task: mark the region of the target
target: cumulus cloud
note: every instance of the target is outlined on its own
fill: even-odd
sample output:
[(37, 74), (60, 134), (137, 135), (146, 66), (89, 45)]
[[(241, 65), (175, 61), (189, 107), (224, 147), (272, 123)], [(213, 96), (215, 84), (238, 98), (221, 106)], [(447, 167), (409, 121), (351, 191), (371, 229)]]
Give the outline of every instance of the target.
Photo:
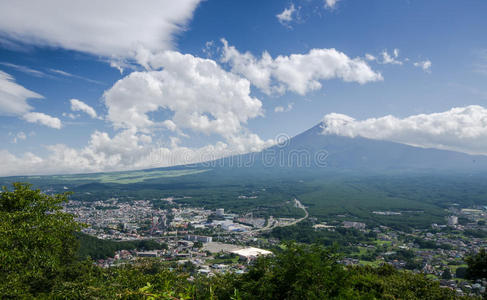
[(453, 108), (447, 111), (438, 113), (414, 115), (403, 119), (389, 115), (381, 118), (372, 118), (364, 120), (356, 120), (349, 116), (333, 113), (325, 116), (323, 122), (323, 134), (333, 134), (350, 137), (359, 136), (372, 139), (386, 140), (421, 147), (458, 151), (473, 154), (487, 155), (487, 109), (481, 106), (473, 105), (471, 106)]
[(285, 26), (288, 26), (289, 23), (293, 21), (293, 15), (295, 14), (296, 10), (294, 6), (294, 4), (290, 3), (292, 4), (288, 7), (290, 8), (285, 8), (281, 13), (276, 15), (277, 18), (280, 23)]
[(55, 117), (50, 116), (44, 113), (35, 112), (31, 112), (23, 115), (22, 118), (26, 121), (32, 123), (38, 123), (52, 128), (59, 129), (62, 127), (60, 119)]
[[(51, 164), (57, 166), (55, 172), (88, 172), (135, 169), (168, 166), (206, 161), (232, 155), (261, 150), (274, 144), (273, 140), (263, 140), (246, 128), (247, 120), (263, 115), (261, 100), (250, 96), (250, 81), (223, 69), (213, 60), (200, 58), (171, 51), (165, 51), (155, 54), (148, 52), (138, 58), (148, 67), (148, 71), (133, 72), (121, 79), (104, 93), (103, 100), (108, 112), (106, 118), (117, 132), (112, 136), (105, 132), (97, 131), (93, 133), (87, 146), (81, 149), (75, 149), (62, 145), (53, 145), (48, 148), (52, 155), (42, 159), (41, 164)], [(182, 140), (200, 132), (219, 140), (205, 146), (189, 148), (181, 145)], [(163, 137), (164, 143), (152, 140), (156, 137)]]
[(94, 0), (78, 1), (53, 0), (41, 1), (19, 0), (15, 1), (1, 0), (0, 21), (0, 35), (11, 40), (33, 45), (60, 47), (107, 57), (128, 58), (133, 58), (139, 46), (153, 51), (157, 51), (172, 48), (173, 36), (182, 30), (191, 17), (200, 0), (148, 0), (143, 2), (124, 0), (110, 0), (98, 1)]
[(419, 67), (425, 71), (426, 72), (430, 72), (432, 64), (430, 60), (426, 60), (424, 61), (416, 62), (413, 64), (415, 67)]
[(71, 110), (74, 111), (79, 111), (83, 112), (87, 114), (92, 118), (98, 118), (96, 111), (90, 106), (83, 102), (77, 99), (72, 99), (70, 100), (71, 106)]
[[(140, 131), (147, 131), (151, 128), (165, 126), (172, 130), (177, 128), (212, 134), (216, 134), (226, 137), (237, 134), (242, 130), (242, 125), (248, 120), (262, 115), (262, 104), (260, 100), (250, 96), (250, 82), (236, 75), (223, 70), (214, 60), (204, 59), (171, 51), (166, 51), (148, 58), (149, 66), (154, 69), (163, 68), (162, 70), (142, 72), (134, 72), (119, 81), (110, 89), (105, 92), (104, 101), (108, 111), (107, 120), (111, 121), (116, 128), (135, 128)], [(149, 114), (161, 110), (170, 111), (173, 115), (170, 121), (151, 118)]]
[(268, 52), (264, 52), (259, 60), (249, 52), (241, 53), (233, 46), (229, 46), (227, 40), (221, 39), (224, 46), (221, 61), (230, 65), (232, 72), (242, 75), (248, 79), (257, 87), (267, 94), (277, 93), (281, 94), (287, 91), (291, 91), (301, 95), (303, 95), (311, 91), (321, 89), (322, 86), (320, 81), (332, 79), (340, 79), (346, 82), (356, 82), (362, 84), (370, 82), (379, 81), (383, 79), (381, 74), (372, 70), (368, 64), (363, 60), (359, 58), (350, 58), (345, 54), (334, 49), (312, 49), (306, 54), (292, 54), (289, 56), (279, 56), (273, 59)]

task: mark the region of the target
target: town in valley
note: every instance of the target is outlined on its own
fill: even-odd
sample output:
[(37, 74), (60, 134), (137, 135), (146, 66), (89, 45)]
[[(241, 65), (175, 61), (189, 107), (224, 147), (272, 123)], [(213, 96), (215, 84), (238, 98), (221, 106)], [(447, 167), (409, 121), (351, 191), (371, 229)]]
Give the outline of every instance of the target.
[[(366, 238), (343, 243), (340, 247), (346, 251), (341, 261), (344, 265), (365, 265), (378, 266), (382, 264), (390, 264), (396, 268), (425, 273), (430, 277), (441, 282), (441, 286), (455, 290), (459, 295), (484, 293), (487, 285), (486, 281), (470, 282), (463, 279), (466, 268), (465, 257), (487, 246), (487, 207), (461, 207), (455, 204), (448, 208), (447, 216), (443, 224), (432, 223), (429, 228), (413, 229), (408, 232), (395, 229), (391, 226), (370, 226), (365, 222), (353, 219), (348, 220), (346, 215), (337, 216), (337, 221), (322, 222), (315, 217), (309, 216), (307, 208), (297, 199), (292, 199), (293, 205), (305, 212), (302, 218), (295, 218), (272, 216), (265, 217), (253, 216), (252, 212), (243, 214), (227, 211), (223, 208), (211, 209), (178, 204), (179, 197), (169, 197), (160, 199), (168, 203), (164, 208), (155, 208), (150, 200), (121, 200), (114, 197), (104, 201), (71, 201), (66, 204), (64, 210), (75, 215), (77, 220), (87, 226), (81, 231), (86, 234), (102, 240), (119, 241), (154, 241), (149, 249), (119, 249), (112, 255), (95, 260), (98, 265), (107, 268), (135, 261), (141, 258), (150, 257), (182, 266), (194, 274), (202, 274), (208, 276), (229, 272), (244, 273), (248, 265), (259, 256), (272, 255), (272, 248), (283, 247), (285, 241), (278, 238), (272, 233), (278, 228), (305, 226), (311, 227), (314, 232), (340, 232), (357, 233)], [(397, 216), (412, 213), (408, 211), (372, 211), (377, 215)], [(250, 196), (240, 195), (244, 198)]]

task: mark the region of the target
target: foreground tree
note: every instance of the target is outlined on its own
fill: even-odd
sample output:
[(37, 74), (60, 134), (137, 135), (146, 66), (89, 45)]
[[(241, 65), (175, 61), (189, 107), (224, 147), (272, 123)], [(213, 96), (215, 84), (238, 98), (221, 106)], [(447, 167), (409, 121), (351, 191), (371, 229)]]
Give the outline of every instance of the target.
[(0, 294), (4, 297), (26, 297), (49, 293), (55, 283), (62, 278), (68, 276), (70, 266), (76, 262), (77, 241), (73, 233), (80, 230), (79, 224), (75, 222), (72, 215), (62, 212), (62, 203), (67, 201), (67, 194), (63, 194), (51, 196), (44, 194), (39, 190), (32, 190), (29, 184), (13, 183), (14, 190), (10, 191), (4, 186), (0, 195)]

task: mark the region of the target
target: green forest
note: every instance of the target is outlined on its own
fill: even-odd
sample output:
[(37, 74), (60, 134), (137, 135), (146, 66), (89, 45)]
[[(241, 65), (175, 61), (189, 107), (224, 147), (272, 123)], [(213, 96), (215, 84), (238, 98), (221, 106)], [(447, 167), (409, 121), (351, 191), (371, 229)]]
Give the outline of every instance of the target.
[[(340, 263), (341, 254), (333, 247), (288, 241), (275, 255), (258, 258), (245, 274), (234, 274), (218, 275), (210, 278), (191, 274), (191, 270), (185, 267), (171, 268), (163, 261), (158, 259), (144, 259), (131, 264), (105, 269), (95, 266), (90, 258), (79, 254), (80, 244), (90, 239), (85, 237), (78, 238), (82, 225), (75, 222), (73, 215), (62, 212), (62, 203), (68, 201), (69, 194), (46, 195), (39, 190), (33, 190), (30, 185), (15, 183), (13, 191), (3, 187), (0, 196), (0, 299), (26, 298), (81, 299), (460, 299), (453, 291), (440, 287), (438, 283), (421, 274), (398, 271), (388, 265), (377, 267), (347, 267)], [(482, 251), (468, 259), (467, 277), (473, 279), (486, 277), (487, 255)], [(134, 247), (151, 247), (149, 242)]]
[(102, 259), (114, 256), (116, 251), (121, 250), (131, 250), (138, 249), (136, 250), (146, 251), (158, 249), (166, 249), (168, 245), (161, 244), (152, 240), (117, 241), (106, 240), (102, 240), (83, 233), (78, 232), (76, 235), (79, 243), (78, 254), (80, 258)]

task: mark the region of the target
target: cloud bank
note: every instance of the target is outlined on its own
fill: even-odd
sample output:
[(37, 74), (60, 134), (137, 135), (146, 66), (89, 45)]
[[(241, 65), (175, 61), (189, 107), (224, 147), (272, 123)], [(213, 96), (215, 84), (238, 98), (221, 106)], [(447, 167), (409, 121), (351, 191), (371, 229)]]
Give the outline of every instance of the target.
[[(177, 140), (173, 143), (166, 145), (154, 143), (149, 135), (141, 134), (132, 129), (122, 131), (111, 137), (108, 133), (96, 131), (91, 135), (88, 145), (80, 149), (75, 149), (62, 144), (51, 145), (46, 147), (49, 153), (48, 157), (41, 157), (29, 152), (19, 155), (15, 155), (5, 150), (0, 150), (0, 176), (71, 173), (100, 172), (143, 169), (147, 168), (164, 167), (209, 161), (237, 154), (260, 150), (273, 144), (273, 141), (263, 141), (255, 134), (237, 137), (228, 143), (218, 142), (200, 147), (186, 147), (177, 145)], [(253, 149), (245, 145), (253, 145)]]
[(356, 120), (349, 116), (335, 113), (326, 115), (323, 120), (323, 134), (334, 134), (353, 138), (359, 136), (372, 139), (392, 141), (419, 147), (457, 151), (472, 154), (487, 155), (487, 109), (481, 106), (473, 105), (471, 106), (453, 108), (447, 111), (438, 113), (413, 115), (402, 119), (390, 115), (379, 118), (372, 118), (364, 120)]

